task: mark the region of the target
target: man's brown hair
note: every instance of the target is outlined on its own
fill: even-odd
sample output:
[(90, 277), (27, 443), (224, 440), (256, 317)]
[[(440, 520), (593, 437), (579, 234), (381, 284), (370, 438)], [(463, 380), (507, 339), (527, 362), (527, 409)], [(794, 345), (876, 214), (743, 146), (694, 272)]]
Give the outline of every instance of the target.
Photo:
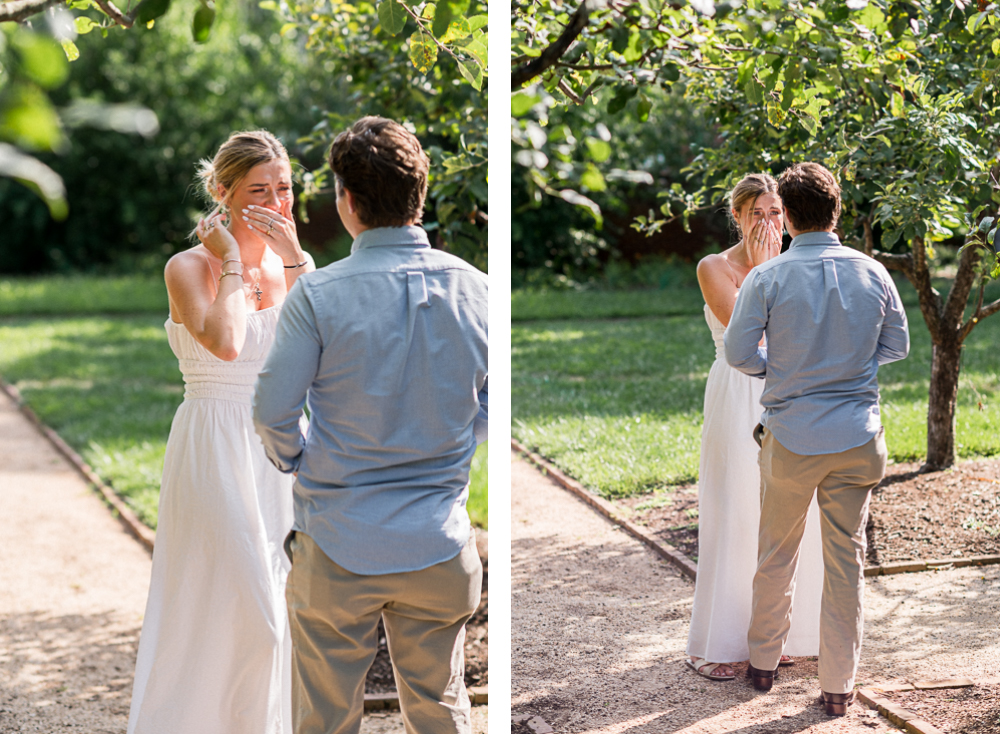
[(807, 162), (796, 164), (782, 173), (778, 181), (778, 194), (781, 198), (786, 216), (797, 231), (825, 230), (836, 225), (841, 209), (841, 190), (833, 174), (827, 168), (815, 163)]
[(381, 117), (367, 116), (359, 120), (348, 130), (339, 134), (332, 144), (329, 153), (329, 163), (339, 189), (345, 188), (352, 193), (360, 222), (369, 227), (396, 227), (420, 221), (427, 189), (429, 160), (416, 137), (398, 123)]

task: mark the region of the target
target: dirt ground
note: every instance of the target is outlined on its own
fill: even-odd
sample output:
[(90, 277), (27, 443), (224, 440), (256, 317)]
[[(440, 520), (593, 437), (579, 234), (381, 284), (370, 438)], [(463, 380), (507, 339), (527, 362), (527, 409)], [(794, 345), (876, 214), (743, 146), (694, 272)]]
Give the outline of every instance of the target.
[[(829, 718), (817, 703), (819, 692), (815, 661), (800, 657), (792, 668), (783, 669), (772, 693), (759, 695), (745, 678), (719, 684), (696, 676), (685, 666), (685, 649), (694, 585), (668, 564), (512, 454), (512, 713), (538, 716), (560, 733), (614, 734), (717, 733), (761, 734), (890, 732), (899, 730), (860, 704), (853, 705), (845, 718)], [(995, 677), (1000, 654), (995, 622), (1000, 612), (1000, 567), (992, 566), (869, 578), (865, 601), (866, 628), (858, 681), (859, 685), (963, 677), (978, 680)], [(996, 688), (977, 687), (986, 707), (997, 705)]]
[[(870, 566), (906, 560), (937, 560), (951, 558), (1000, 554), (1000, 460), (980, 460), (960, 463), (948, 471), (918, 474), (919, 464), (898, 464), (888, 467), (886, 477), (873, 493), (868, 528), (868, 550), (866, 562)], [(697, 557), (697, 529), (698, 507), (696, 485), (684, 485), (672, 491), (618, 500), (616, 504), (631, 509), (633, 521), (647, 527), (666, 542), (693, 558)]]
[(932, 723), (945, 734), (994, 734), (1000, 730), (1000, 685), (988, 685), (968, 688), (927, 691), (911, 691), (881, 694), (883, 697), (912, 712)]
[[(151, 556), (122, 527), (98, 498), (2, 393), (0, 393), (0, 734), (42, 733), (123, 734), (126, 728), (137, 645), (148, 588)], [(402, 734), (404, 728), (399, 712), (374, 712), (366, 715), (362, 727), (363, 734)], [(486, 734), (488, 706), (473, 707), (473, 732)]]

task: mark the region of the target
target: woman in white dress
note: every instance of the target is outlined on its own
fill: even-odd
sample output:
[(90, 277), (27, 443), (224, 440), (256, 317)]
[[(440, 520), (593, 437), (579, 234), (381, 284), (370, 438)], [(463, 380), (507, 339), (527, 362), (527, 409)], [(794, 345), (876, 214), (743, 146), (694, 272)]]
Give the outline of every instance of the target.
[(211, 162), (203, 161), (199, 177), (217, 209), (200, 221), (195, 232), (201, 244), (174, 256), (164, 269), (171, 311), (165, 327), (185, 380), (185, 397), (175, 416), (166, 449), (150, 590), (140, 639), (127, 734), (291, 734), (290, 697), (290, 646), (284, 588), (288, 565), (282, 543), (292, 524), (292, 477), (281, 474), (268, 461), (252, 425), (251, 404), (254, 383), (272, 343), (281, 303), (298, 276), (315, 268), (298, 243), (292, 212), (293, 195), (289, 160), (283, 145), (266, 131), (234, 133)]
[[(751, 435), (763, 412), (759, 402), (765, 382), (732, 369), (724, 359), (723, 336), (730, 319), (740, 287), (752, 268), (780, 254), (783, 211), (775, 180), (767, 174), (751, 174), (744, 177), (731, 192), (727, 206), (742, 238), (735, 246), (719, 254), (711, 254), (699, 262), (697, 273), (705, 302), (705, 315), (716, 346), (716, 359), (711, 368), (706, 386), (699, 481), (699, 536), (698, 569), (687, 651), (689, 667), (711, 680), (732, 680), (735, 675), (730, 663), (749, 659), (747, 635), (751, 614), (753, 577), (756, 571), (760, 506), (760, 480), (757, 445)], [(819, 654), (819, 617), (823, 575), (818, 508), (814, 499), (808, 516), (793, 599), (793, 616), (780, 665), (792, 665), (790, 655), (803, 656)]]

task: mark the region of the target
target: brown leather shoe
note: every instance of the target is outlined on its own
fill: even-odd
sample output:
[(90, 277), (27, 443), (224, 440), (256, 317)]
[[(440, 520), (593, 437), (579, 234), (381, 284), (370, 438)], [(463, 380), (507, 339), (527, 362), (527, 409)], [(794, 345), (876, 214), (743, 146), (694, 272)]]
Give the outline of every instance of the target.
[(754, 689), (766, 692), (771, 690), (776, 673), (776, 671), (771, 671), (759, 670), (748, 663), (747, 677), (751, 678)]
[(822, 692), (821, 700), (824, 705), (826, 714), (830, 716), (845, 716), (848, 708), (855, 698), (855, 691), (844, 694)]

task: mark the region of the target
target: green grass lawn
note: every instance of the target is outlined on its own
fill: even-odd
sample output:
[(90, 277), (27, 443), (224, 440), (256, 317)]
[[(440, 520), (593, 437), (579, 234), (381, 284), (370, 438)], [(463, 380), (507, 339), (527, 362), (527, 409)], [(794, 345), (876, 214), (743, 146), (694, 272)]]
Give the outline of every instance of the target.
[[(569, 319), (515, 323), (512, 329), (512, 433), (519, 441), (539, 452), (591, 488), (609, 497), (638, 493), (697, 479), (704, 386), (714, 357), (714, 346), (703, 316), (646, 316), (642, 318), (613, 320)], [(931, 350), (929, 336), (918, 309), (908, 308), (912, 347), (908, 359), (882, 367), (879, 376), (888, 447), (892, 461), (918, 460), (926, 453), (926, 413)], [(966, 343), (958, 402), (957, 431), (958, 454), (963, 457), (1000, 454), (1000, 385), (995, 344), (1000, 343), (1000, 316), (981, 322)], [(985, 410), (976, 407), (981, 397)]]
[[(166, 298), (161, 279), (80, 277), (68, 278), (0, 280), (0, 328), (0, 377), (17, 387), (28, 404), (44, 422), (55, 430), (132, 506), (143, 521), (155, 529), (164, 450), (172, 418), (183, 397), (183, 384), (176, 360), (169, 347), (163, 325), (167, 315)], [(482, 445), (473, 460), (468, 510), (475, 525), (488, 526), (487, 446)], [(57, 314), (63, 315), (31, 316), (22, 314)]]

